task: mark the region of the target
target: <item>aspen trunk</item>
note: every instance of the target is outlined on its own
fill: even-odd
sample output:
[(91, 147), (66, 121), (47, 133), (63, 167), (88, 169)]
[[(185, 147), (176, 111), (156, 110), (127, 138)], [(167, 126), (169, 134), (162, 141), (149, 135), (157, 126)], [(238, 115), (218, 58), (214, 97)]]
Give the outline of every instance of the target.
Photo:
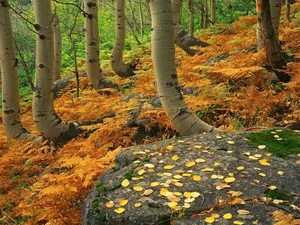
[(51, 13), (51, 0), (34, 0), (35, 28), (37, 33), (36, 44), (36, 74), (32, 108), (34, 120), (39, 130), (44, 137), (50, 140), (57, 140), (61, 138), (65, 138), (75, 136), (77, 131), (78, 131), (74, 125), (62, 121), (55, 113), (53, 103), (53, 95), (52, 91), (53, 81), (54, 53), (53, 17)]
[(152, 57), (156, 79), (158, 93), (162, 103), (162, 105), (165, 110), (167, 115), (175, 129), (182, 135), (186, 135), (203, 132), (211, 132), (214, 128), (201, 120), (190, 110), (183, 98), (178, 81), (175, 63), (175, 53), (174, 40), (175, 36), (174, 29), (174, 22), (172, 12), (172, 7), (171, 0), (150, 0), (149, 2), (151, 11), (152, 27), (151, 41), (152, 47)]
[(88, 77), (92, 87), (96, 89), (100, 89), (102, 84), (105, 80), (105, 77), (102, 71), (100, 63), (99, 50), (99, 39), (98, 16), (98, 7), (97, 0), (84, 0), (84, 8), (86, 13), (84, 21), (85, 21), (85, 37), (86, 59), (86, 68)]
[(111, 66), (115, 73), (121, 77), (127, 77), (131, 76), (135, 74), (130, 66), (130, 64), (125, 64), (122, 58), (123, 51), (125, 42), (125, 34), (126, 36), (125, 27), (125, 15), (124, 11), (125, 5), (125, 0), (116, 0), (115, 7), (116, 29), (116, 37), (114, 47), (112, 52), (111, 61)]
[(210, 5), (211, 9), (210, 7), (211, 13), (211, 22), (213, 26), (216, 22), (216, 0), (212, 0), (210, 1)]
[(16, 53), (11, 24), (8, 1), (5, 0), (0, 2), (0, 64), (2, 79), (2, 119), (5, 132), (8, 137), (17, 138), (24, 138), (28, 133), (23, 127), (21, 123), (20, 117), (19, 94), (18, 71), (18, 60), (16, 57)]
[(190, 55), (193, 56), (197, 51), (193, 49), (192, 49), (189, 47), (196, 46), (208, 46), (208, 44), (201, 41), (196, 38), (189, 35), (182, 27), (179, 22), (180, 8), (181, 10), (182, 4), (182, 0), (172, 0), (172, 6), (175, 23), (175, 41), (176, 45), (183, 49), (186, 52)]
[[(280, 42), (278, 36), (279, 35), (276, 35), (272, 25), (270, 7), (269, 0), (257, 0), (257, 6), (258, 22), (262, 28), (263, 34), (264, 46), (266, 54), (266, 57), (270, 66), (274, 69), (282, 69), (286, 66), (286, 62), (283, 56)], [(285, 82), (289, 82), (291, 77), (287, 74), (279, 71), (276, 74), (280, 81)]]
[(194, 7), (193, 0), (190, 0), (188, 1), (189, 7), (190, 18), (189, 23), (189, 34), (190, 36), (194, 36)]
[(61, 66), (62, 48), (62, 40), (60, 28), (60, 23), (59, 18), (58, 16), (54, 16), (54, 37), (54, 73), (53, 71), (54, 77), (54, 81), (60, 79), (61, 79)]
[[(273, 27), (274, 32), (275, 36), (279, 37), (278, 36), (279, 26), (280, 19), (281, 5), (281, 0), (268, 0), (270, 3), (271, 22), (271, 27)], [(257, 25), (256, 34), (257, 46), (257, 50), (264, 48), (263, 32), (263, 28), (262, 28), (260, 23), (258, 21)], [(257, 8), (258, 7), (259, 7), (258, 5), (260, 1), (256, 1)]]

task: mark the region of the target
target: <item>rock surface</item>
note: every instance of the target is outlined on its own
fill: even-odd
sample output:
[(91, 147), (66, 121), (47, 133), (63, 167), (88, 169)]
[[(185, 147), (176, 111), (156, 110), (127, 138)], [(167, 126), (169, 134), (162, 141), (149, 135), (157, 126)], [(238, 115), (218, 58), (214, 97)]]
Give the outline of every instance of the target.
[[(123, 151), (116, 157), (116, 166), (102, 174), (84, 204), (82, 214), (82, 224), (86, 225), (107, 224), (138, 225), (171, 224), (177, 225), (210, 224), (204, 221), (214, 221), (213, 224), (252, 224), (267, 225), (275, 223), (272, 217), (272, 213), (277, 211), (292, 216), (292, 220), (300, 219), (300, 172), (299, 157), (294, 155), (287, 159), (283, 159), (272, 156), (265, 150), (251, 144), (245, 139), (247, 132), (221, 133), (220, 134), (212, 133), (189, 136), (183, 138), (166, 140), (148, 145), (133, 147)], [(130, 180), (127, 186), (122, 182), (126, 179)], [(92, 207), (97, 208), (97, 213)]]

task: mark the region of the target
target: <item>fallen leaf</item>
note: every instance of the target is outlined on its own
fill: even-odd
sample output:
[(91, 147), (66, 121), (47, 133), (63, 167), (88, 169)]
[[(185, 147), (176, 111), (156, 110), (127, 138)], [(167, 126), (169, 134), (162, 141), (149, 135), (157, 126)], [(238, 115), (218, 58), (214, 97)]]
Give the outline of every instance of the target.
[(153, 182), (151, 183), (150, 184), (151, 187), (155, 187), (161, 184), (158, 182)]
[(121, 185), (124, 187), (128, 187), (130, 183), (128, 179), (126, 179), (122, 181)]
[(175, 155), (170, 158), (174, 161), (177, 161), (179, 158), (179, 156), (177, 155)]
[(231, 183), (235, 181), (235, 178), (233, 177), (227, 177), (223, 180), (227, 183)]
[(115, 205), (113, 201), (108, 201), (106, 204), (107, 209), (108, 208), (111, 208), (115, 206), (113, 205)]
[(236, 225), (244, 225), (244, 222), (240, 221), (234, 221), (233, 224)]
[(223, 218), (228, 220), (232, 218), (232, 214), (231, 213), (227, 213), (223, 215)]
[(227, 141), (228, 144), (235, 144), (235, 142), (233, 141)]
[(264, 159), (260, 159), (262, 160), (259, 160), (259, 163), (264, 166), (270, 166), (271, 164), (266, 161), (268, 160)]
[(191, 167), (195, 165), (195, 161), (191, 161), (186, 163), (186, 167)]
[(125, 208), (118, 208), (113, 211), (116, 212), (118, 214), (120, 214), (124, 212), (125, 210)]
[(152, 194), (153, 192), (153, 190), (151, 189), (147, 189), (147, 191), (146, 189), (142, 195), (148, 196)]
[(207, 217), (205, 218), (205, 222), (206, 222), (210, 224), (212, 224), (215, 220), (215, 218), (213, 217)]
[(138, 202), (133, 205), (137, 208), (141, 206), (143, 204), (139, 202)]
[(128, 202), (128, 200), (124, 199), (120, 199), (118, 202), (119, 205), (121, 206), (125, 206)]
[(169, 201), (168, 206), (173, 209), (174, 208), (179, 204), (176, 202), (170, 202)]
[(139, 186), (134, 186), (133, 189), (134, 190), (138, 192), (143, 191), (145, 189), (143, 187)]
[(174, 168), (174, 166), (172, 165), (167, 165), (163, 167), (165, 168), (163, 169), (169, 170)]
[(195, 181), (200, 181), (201, 179), (202, 178), (198, 175), (193, 175), (192, 179)]
[(236, 170), (240, 170), (238, 171), (244, 170), (244, 166), (240, 166), (236, 168), (238, 169)]
[(241, 210), (237, 210), (238, 214), (242, 215), (246, 215), (250, 213), (248, 210), (247, 210), (239, 209)]
[(206, 168), (202, 169), (202, 172), (213, 172), (214, 170), (214, 168)]

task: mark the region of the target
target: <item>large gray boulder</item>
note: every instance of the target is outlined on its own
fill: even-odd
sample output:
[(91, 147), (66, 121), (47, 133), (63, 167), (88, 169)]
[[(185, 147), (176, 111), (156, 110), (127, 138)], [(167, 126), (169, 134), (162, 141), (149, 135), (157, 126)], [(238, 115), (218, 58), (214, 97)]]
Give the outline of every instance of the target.
[[(273, 214), (279, 213), (290, 214), (293, 220), (300, 219), (300, 173), (299, 156), (295, 155), (290, 156), (284, 159), (269, 155), (267, 150), (249, 143), (246, 139), (247, 132), (219, 133), (221, 134), (212, 133), (195, 135), (177, 139), (166, 140), (148, 145), (133, 147), (123, 151), (116, 157), (116, 166), (102, 174), (85, 201), (82, 212), (82, 225), (106, 224), (121, 225), (144, 225), (163, 224), (190, 225), (194, 224), (201, 225), (213, 220), (213, 224), (251, 224), (268, 225), (274, 223)], [(129, 180), (128, 186), (122, 183), (125, 179)]]

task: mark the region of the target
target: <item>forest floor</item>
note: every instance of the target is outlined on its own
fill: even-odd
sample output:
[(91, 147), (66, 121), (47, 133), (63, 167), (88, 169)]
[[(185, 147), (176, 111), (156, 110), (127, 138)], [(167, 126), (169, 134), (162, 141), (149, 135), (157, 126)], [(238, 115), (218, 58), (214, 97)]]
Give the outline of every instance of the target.
[[(81, 224), (81, 213), (82, 203), (93, 186), (95, 181), (103, 171), (114, 166), (114, 158), (121, 151), (127, 147), (169, 138), (175, 133), (162, 108), (152, 106), (151, 101), (157, 94), (154, 84), (155, 78), (149, 48), (141, 47), (136, 55), (140, 60), (136, 74), (133, 78), (122, 79), (109, 72), (107, 78), (120, 86), (120, 90), (110, 89), (99, 93), (89, 87), (87, 78), (80, 78), (80, 97), (76, 98), (75, 82), (71, 83), (54, 102), (56, 111), (60, 118), (69, 122), (95, 121), (100, 118), (105, 118), (102, 123), (84, 126), (85, 132), (61, 147), (46, 142), (42, 145), (29, 142), (10, 139), (5, 136), (2, 124), (0, 128), (0, 224), (73, 224)], [(256, 39), (255, 34), (256, 18), (248, 16), (242, 17), (232, 25), (220, 24), (203, 31), (196, 37), (212, 45), (204, 48), (198, 47), (199, 53), (192, 57), (176, 47), (176, 61), (179, 80), (184, 90), (190, 90), (188, 94), (184, 95), (186, 102), (199, 117), (208, 123), (223, 130), (251, 130), (292, 124), (300, 119), (300, 8), (300, 3), (295, 3), (291, 9), (292, 22), (286, 22), (283, 18), (280, 27), (280, 39), (283, 44), (283, 50), (291, 58), (286, 69), (293, 79), (288, 83), (270, 83), (271, 73), (264, 68), (266, 61), (264, 51), (255, 52)], [(21, 114), (24, 126), (34, 134), (39, 134), (32, 118), (30, 103), (22, 102)], [(140, 107), (141, 111), (135, 118), (145, 122), (144, 130), (127, 126), (128, 122)], [(138, 136), (139, 132), (144, 132), (145, 136)]]

